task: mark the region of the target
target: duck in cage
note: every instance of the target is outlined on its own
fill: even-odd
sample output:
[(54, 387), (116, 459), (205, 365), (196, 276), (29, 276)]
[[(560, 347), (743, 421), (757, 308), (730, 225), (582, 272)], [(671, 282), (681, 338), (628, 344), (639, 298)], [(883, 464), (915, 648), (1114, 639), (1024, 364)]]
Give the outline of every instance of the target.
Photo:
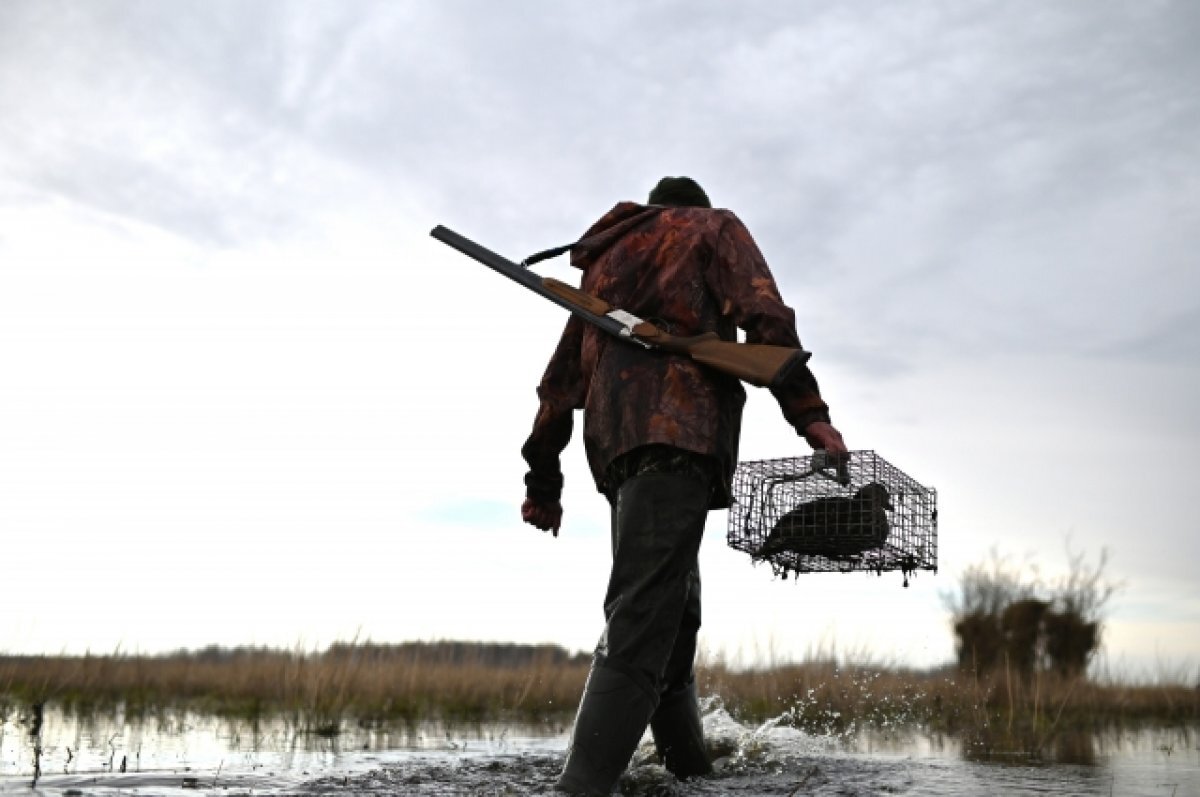
[(937, 491), (915, 481), (874, 451), (851, 451), (848, 461), (835, 463), (821, 450), (809, 456), (740, 463), (734, 477), (733, 504), (729, 512), (728, 542), (732, 548), (748, 553), (756, 561), (767, 561), (778, 576), (808, 572), (902, 571), (907, 586), (909, 575), (920, 570), (937, 571)]

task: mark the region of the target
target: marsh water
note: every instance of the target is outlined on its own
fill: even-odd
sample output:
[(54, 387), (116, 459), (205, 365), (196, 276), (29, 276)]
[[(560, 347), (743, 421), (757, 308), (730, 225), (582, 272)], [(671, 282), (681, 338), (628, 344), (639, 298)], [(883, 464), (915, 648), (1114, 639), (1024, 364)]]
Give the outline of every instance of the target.
[[(448, 726), (432, 723), (406, 727), (368, 728), (345, 725), (337, 731), (310, 732), (284, 719), (261, 722), (230, 721), (192, 713), (167, 713), (148, 718), (77, 716), (48, 708), (38, 715), (12, 709), (0, 724), (0, 794), (93, 795), (251, 795), (255, 794), (490, 795), (549, 794), (563, 761), (568, 729), (559, 725), (492, 725)], [(756, 725), (738, 723), (717, 704), (705, 712), (706, 733), (718, 756), (716, 776), (680, 784), (648, 759), (653, 749), (645, 742), (619, 786), (625, 795), (1138, 795), (1200, 797), (1200, 736), (1195, 728), (1146, 729), (1057, 737), (1041, 756), (984, 754), (955, 739), (905, 728), (822, 735), (806, 734), (773, 721)]]

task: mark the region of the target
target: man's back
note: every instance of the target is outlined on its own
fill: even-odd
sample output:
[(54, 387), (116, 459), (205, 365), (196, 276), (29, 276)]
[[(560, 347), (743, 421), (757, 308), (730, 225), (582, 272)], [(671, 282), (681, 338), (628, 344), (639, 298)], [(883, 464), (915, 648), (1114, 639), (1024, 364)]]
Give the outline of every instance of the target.
[[(685, 357), (628, 346), (591, 328), (584, 330), (581, 345), (581, 373), (585, 389), (584, 441), (597, 483), (601, 485), (607, 465), (626, 452), (645, 445), (667, 445), (718, 459), (722, 471), (735, 457), (745, 393), (738, 380), (706, 369)], [(721, 300), (708, 281), (722, 227), (732, 213), (704, 208), (658, 208), (622, 203), (593, 226), (572, 262), (583, 270), (582, 288), (617, 307), (654, 322), (672, 335), (687, 336), (716, 331), (725, 340), (734, 340), (737, 332), (731, 319), (721, 314)], [(605, 233), (630, 213), (641, 220), (609, 245), (587, 248), (586, 241), (604, 241)]]
[[(737, 326), (746, 330), (746, 341), (799, 348), (793, 311), (783, 303), (767, 264), (746, 228), (731, 211), (699, 207), (661, 207), (621, 202), (592, 226), (574, 249), (571, 263), (583, 270), (582, 288), (612, 305), (654, 322), (672, 335), (687, 336), (715, 332), (724, 340), (735, 340)], [(644, 445), (665, 445), (713, 458), (721, 477), (714, 493), (714, 508), (727, 505), (729, 479), (736, 462), (744, 391), (738, 380), (703, 367), (688, 358), (624, 344), (587, 325), (571, 321), (538, 391), (546, 395), (573, 396), (574, 406), (585, 409), (584, 442), (597, 487), (607, 493), (606, 468), (619, 456)], [(812, 389), (790, 398), (785, 410), (788, 420), (798, 424), (828, 416), (813, 383)]]

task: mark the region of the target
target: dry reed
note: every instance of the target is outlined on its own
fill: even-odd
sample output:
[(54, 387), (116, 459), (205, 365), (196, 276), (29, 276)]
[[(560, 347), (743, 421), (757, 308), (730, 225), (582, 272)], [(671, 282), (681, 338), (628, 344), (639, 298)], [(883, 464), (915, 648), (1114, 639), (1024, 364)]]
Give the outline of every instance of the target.
[[(315, 732), (336, 733), (342, 722), (494, 721), (561, 722), (573, 712), (588, 671), (587, 658), (564, 656), (560, 649), (535, 650), (521, 661), (507, 663), (472, 653), (469, 644), (454, 656), (364, 646), (342, 645), (320, 654), (250, 648), (214, 655), (0, 656), (0, 714), (7, 706), (54, 704), (82, 714), (120, 706), (128, 715), (180, 708), (238, 717), (283, 716)], [(701, 694), (717, 696), (734, 717), (746, 721), (776, 720), (818, 733), (844, 733), (859, 729), (913, 725), (975, 738), (984, 746), (1020, 737), (1029, 748), (1065, 728), (1085, 729), (1130, 722), (1194, 722), (1200, 719), (1200, 691), (1191, 685), (1101, 683), (1040, 673), (1030, 683), (1002, 670), (982, 678), (950, 670), (922, 672), (892, 667), (845, 664), (828, 657), (762, 669), (735, 669), (706, 656), (697, 667)]]
[(489, 720), (543, 721), (572, 711), (587, 674), (587, 664), (557, 656), (551, 651), (534, 655), (519, 666), (500, 666), (469, 654), (447, 662), (435, 656), (372, 655), (378, 651), (346, 647), (321, 653), (259, 649), (234, 651), (222, 657), (182, 653), (165, 656), (0, 656), (0, 701), (30, 705), (54, 703), (70, 711), (84, 713), (121, 707), (128, 715), (182, 708), (235, 717), (289, 716), (299, 725), (319, 732), (334, 730), (344, 718), (364, 722), (414, 722), (425, 719), (465, 722)]

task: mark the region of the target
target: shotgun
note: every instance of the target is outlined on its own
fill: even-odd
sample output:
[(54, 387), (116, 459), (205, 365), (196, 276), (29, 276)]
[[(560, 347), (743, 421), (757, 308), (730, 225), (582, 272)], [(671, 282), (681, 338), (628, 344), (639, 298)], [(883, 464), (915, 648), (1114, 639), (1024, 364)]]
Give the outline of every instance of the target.
[(433, 237), (562, 307), (617, 338), (636, 345), (689, 357), (696, 362), (756, 386), (778, 388), (785, 384), (796, 367), (806, 363), (812, 354), (801, 349), (761, 344), (748, 344), (722, 340), (715, 331), (687, 337), (673, 336), (653, 324), (554, 278), (543, 277), (439, 224), (430, 232)]

